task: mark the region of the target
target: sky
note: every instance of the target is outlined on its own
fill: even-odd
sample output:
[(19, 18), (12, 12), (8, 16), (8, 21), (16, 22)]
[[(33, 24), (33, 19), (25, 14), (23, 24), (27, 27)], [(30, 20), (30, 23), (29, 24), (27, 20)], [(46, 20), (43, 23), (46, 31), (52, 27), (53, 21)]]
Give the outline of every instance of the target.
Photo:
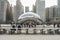
[(46, 1), (45, 4), (46, 6), (44, 7), (49, 7), (55, 5), (57, 5), (57, 0), (44, 0)]
[[(22, 4), (25, 6), (29, 6), (31, 10), (33, 4), (34, 4), (36, 0), (21, 0)], [(57, 5), (57, 0), (45, 0), (45, 7), (51, 7), (49, 6)], [(16, 0), (7, 0), (11, 3), (9, 4), (12, 4), (13, 6), (16, 5)]]

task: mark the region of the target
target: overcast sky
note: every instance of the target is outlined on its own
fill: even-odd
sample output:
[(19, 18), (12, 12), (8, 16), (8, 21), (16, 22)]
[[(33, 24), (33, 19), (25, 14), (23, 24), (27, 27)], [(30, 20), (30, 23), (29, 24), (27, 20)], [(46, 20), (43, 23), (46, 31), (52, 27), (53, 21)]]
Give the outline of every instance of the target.
[[(33, 4), (34, 4), (36, 0), (21, 0), (21, 1), (24, 6), (29, 6), (31, 8)], [(57, 0), (45, 0), (45, 4), (46, 6), (44, 7), (49, 7), (55, 5), (57, 5)], [(15, 6), (16, 0), (9, 0), (9, 1), (13, 6), (14, 4)]]

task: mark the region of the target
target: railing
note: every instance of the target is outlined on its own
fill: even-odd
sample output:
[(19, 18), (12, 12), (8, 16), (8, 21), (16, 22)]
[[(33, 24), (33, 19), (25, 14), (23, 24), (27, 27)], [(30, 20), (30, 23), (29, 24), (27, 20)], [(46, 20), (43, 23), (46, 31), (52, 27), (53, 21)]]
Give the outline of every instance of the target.
[(56, 27), (58, 26), (54, 27), (53, 25), (46, 26), (48, 25), (36, 25), (36, 27), (31, 27), (27, 26), (29, 27), (23, 27), (25, 26), (18, 28), (19, 27), (15, 25), (14, 29), (12, 26), (13, 25), (7, 24), (1, 24), (0, 27), (0, 34), (60, 34), (60, 28)]

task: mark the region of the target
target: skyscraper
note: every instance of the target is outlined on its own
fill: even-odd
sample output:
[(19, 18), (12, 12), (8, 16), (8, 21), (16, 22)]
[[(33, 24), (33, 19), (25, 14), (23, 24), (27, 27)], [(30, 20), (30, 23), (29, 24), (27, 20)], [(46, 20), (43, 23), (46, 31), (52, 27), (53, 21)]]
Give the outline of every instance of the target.
[(23, 7), (20, 1), (21, 0), (17, 0), (16, 2), (16, 6), (14, 8), (14, 21), (17, 22), (18, 18), (23, 12)]
[(29, 7), (27, 5), (25, 8), (25, 12), (29, 12)]
[(6, 14), (7, 2), (9, 1), (5, 0), (0, 0), (0, 23), (5, 23), (6, 21)]
[(13, 20), (13, 16), (12, 5), (10, 7), (10, 3), (8, 1), (6, 12), (6, 23), (11, 23)]
[(60, 19), (60, 0), (58, 0), (58, 16)]
[(49, 23), (57, 22), (58, 14), (57, 6), (56, 5), (46, 8), (46, 21), (51, 22)]
[(33, 5), (32, 12), (36, 13), (36, 5)]
[(41, 18), (44, 22), (46, 18), (45, 17), (45, 0), (36, 0), (36, 12), (39, 16), (40, 15)]

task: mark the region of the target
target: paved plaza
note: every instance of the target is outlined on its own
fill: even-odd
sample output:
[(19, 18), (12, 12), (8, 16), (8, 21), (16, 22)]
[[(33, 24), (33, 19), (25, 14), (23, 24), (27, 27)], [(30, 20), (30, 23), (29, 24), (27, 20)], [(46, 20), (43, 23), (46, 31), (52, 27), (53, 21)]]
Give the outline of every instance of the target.
[(60, 40), (60, 35), (0, 35), (0, 40)]

